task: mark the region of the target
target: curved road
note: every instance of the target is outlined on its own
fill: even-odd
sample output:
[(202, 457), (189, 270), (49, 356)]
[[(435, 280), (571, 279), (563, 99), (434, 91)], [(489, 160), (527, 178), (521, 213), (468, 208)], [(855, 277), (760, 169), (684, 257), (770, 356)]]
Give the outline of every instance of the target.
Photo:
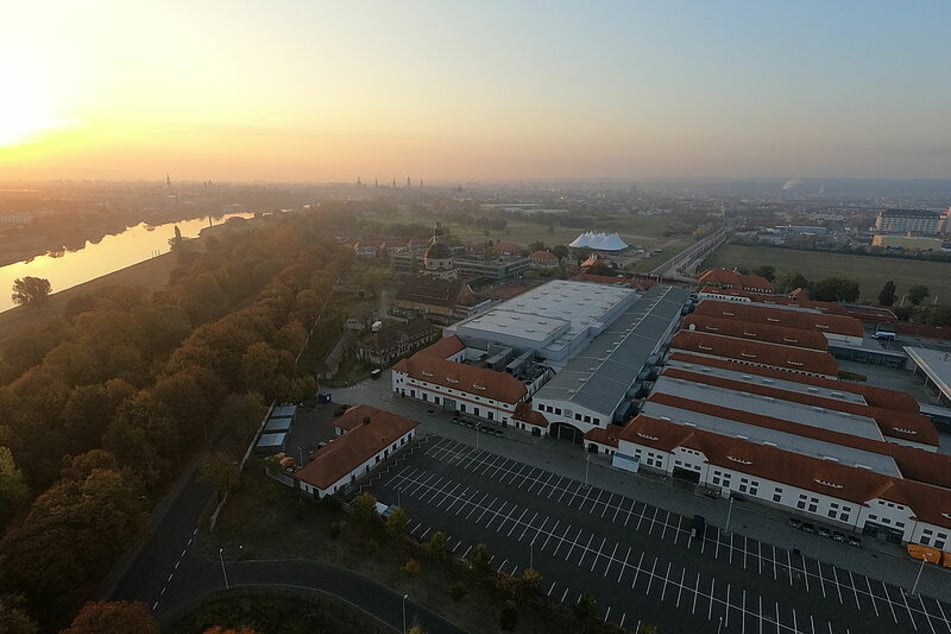
[[(133, 557), (119, 580), (107, 595), (112, 600), (139, 601), (146, 603), (159, 618), (193, 603), (205, 594), (226, 588), (220, 561), (210, 561), (196, 551), (194, 542), (202, 512), (214, 494), (211, 487), (192, 472), (185, 480), (183, 487), (154, 526), (151, 538)], [(400, 632), (403, 624), (402, 595), (370, 579), (348, 570), (311, 561), (294, 560), (278, 561), (225, 561), (225, 569), (230, 584), (237, 586), (290, 586), (320, 591), (346, 601)], [(408, 628), (416, 619), (429, 634), (465, 634), (462, 630), (410, 600), (406, 602)]]

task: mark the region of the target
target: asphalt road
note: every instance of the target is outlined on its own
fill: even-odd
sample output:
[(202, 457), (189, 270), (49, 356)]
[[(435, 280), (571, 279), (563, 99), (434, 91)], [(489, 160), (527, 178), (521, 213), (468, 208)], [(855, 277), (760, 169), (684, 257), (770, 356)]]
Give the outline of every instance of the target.
[[(210, 486), (193, 473), (160, 522), (154, 528), (151, 538), (137, 554), (111, 594), (111, 600), (142, 601), (159, 617), (191, 604), (205, 594), (226, 588), (220, 561), (209, 561), (196, 550), (194, 543), (201, 513), (214, 494)], [(225, 553), (225, 569), (231, 586), (259, 586), (304, 588), (319, 591), (341, 599), (370, 614), (397, 631), (402, 631), (403, 616), (401, 595), (380, 584), (344, 569), (307, 561), (228, 561)], [(415, 617), (431, 634), (462, 634), (462, 630), (414, 603), (411, 597), (407, 600), (407, 622), (411, 624)]]
[(450, 549), (458, 556), (467, 556), (473, 545), (483, 541), (494, 555), (493, 568), (516, 575), (531, 563), (544, 574), (546, 594), (571, 603), (584, 591), (597, 597), (604, 618), (632, 627), (640, 620), (658, 625), (665, 632), (772, 632), (783, 633), (951, 632), (951, 608), (929, 597), (910, 594), (898, 587), (734, 532), (729, 535), (710, 525), (705, 539), (693, 539), (689, 519), (640, 501), (448, 439), (430, 436), (425, 447), (378, 477), (371, 488), (381, 501), (403, 504), (411, 518), (410, 531), (422, 540), (438, 529), (450, 535)]

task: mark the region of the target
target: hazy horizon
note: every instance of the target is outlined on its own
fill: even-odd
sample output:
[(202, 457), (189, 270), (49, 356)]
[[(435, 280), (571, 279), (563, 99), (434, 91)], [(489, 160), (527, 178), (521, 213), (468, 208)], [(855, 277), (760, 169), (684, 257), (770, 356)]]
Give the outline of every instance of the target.
[(951, 86), (942, 80), (949, 61), (944, 36), (951, 5), (899, 6), (884, 2), (798, 3), (791, 5), (621, 2), (549, 7), (533, 3), (475, 3), (463, 6), (410, 1), (396, 6), (360, 2), (321, 6), (301, 0), (276, 4), (258, 0), (229, 3), (132, 3), (104, 0), (93, 11), (73, 3), (42, 1), (0, 9), (0, 82), (9, 98), (0, 105), (0, 181), (68, 179), (159, 180), (168, 171), (179, 181), (347, 183), (361, 177), (366, 185), (422, 180), (427, 183), (669, 179), (808, 178), (942, 179), (951, 175)]

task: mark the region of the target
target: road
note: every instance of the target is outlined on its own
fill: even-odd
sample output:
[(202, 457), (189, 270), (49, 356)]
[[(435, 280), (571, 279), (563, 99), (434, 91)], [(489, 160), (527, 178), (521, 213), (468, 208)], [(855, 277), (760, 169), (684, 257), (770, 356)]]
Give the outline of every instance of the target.
[(492, 568), (515, 575), (532, 564), (543, 573), (548, 596), (571, 604), (584, 591), (598, 598), (602, 618), (633, 627), (638, 619), (657, 625), (664, 631), (795, 633), (951, 632), (951, 607), (924, 595), (911, 595), (900, 587), (742, 534), (709, 527), (703, 540), (692, 537), (690, 519), (638, 500), (449, 439), (429, 435), (426, 448), (380, 476), (371, 489), (382, 501), (402, 503), (411, 518), (410, 532), (423, 541), (438, 529), (450, 535), (449, 549), (465, 558), (477, 542), (486, 543), (494, 555)]
[[(159, 618), (192, 603), (205, 594), (226, 588), (219, 561), (209, 561), (197, 551), (194, 540), (197, 535), (202, 512), (214, 494), (212, 488), (192, 473), (181, 492), (155, 527), (150, 539), (137, 554), (109, 597), (113, 600), (145, 602)], [(226, 559), (225, 565), (231, 586), (263, 586), (304, 588), (323, 592), (346, 601), (390, 626), (396, 631), (402, 631), (402, 611), (401, 596), (388, 588), (369, 579), (343, 569), (308, 561), (250, 561), (230, 562)], [(407, 617), (410, 624), (416, 617), (426, 631), (435, 634), (463, 634), (461, 630), (413, 602), (411, 597), (407, 602)]]

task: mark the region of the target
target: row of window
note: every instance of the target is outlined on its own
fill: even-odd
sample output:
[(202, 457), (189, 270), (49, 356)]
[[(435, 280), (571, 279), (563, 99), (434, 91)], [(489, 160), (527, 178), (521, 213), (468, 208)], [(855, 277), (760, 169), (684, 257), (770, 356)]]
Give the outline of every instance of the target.
[[(567, 417), (571, 416), (570, 410), (565, 409), (563, 414), (562, 408), (554, 407), (550, 405), (540, 403), (538, 406), (539, 411), (551, 413), (559, 416), (563, 415)], [(595, 425), (596, 426), (600, 426), (600, 418), (587, 415), (583, 415), (579, 413), (575, 413), (573, 418), (577, 421)]]
[[(932, 529), (926, 528), (922, 530), (922, 535), (919, 541), (922, 545), (929, 546), (939, 549), (944, 549), (945, 546), (948, 540), (948, 533), (938, 532), (936, 535)], [(932, 539), (934, 540), (932, 544)]]

